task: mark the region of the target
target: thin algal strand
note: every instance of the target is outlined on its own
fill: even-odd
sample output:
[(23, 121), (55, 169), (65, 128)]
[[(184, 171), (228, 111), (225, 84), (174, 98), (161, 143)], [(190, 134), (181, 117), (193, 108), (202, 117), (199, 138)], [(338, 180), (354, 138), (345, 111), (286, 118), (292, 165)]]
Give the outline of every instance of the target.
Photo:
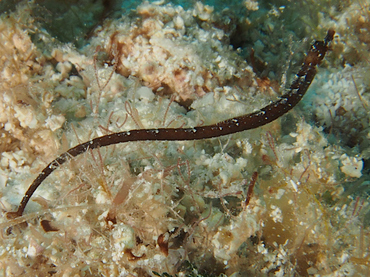
[(56, 169), (72, 157), (75, 157), (91, 149), (127, 142), (144, 141), (178, 141), (197, 140), (218, 137), (252, 129), (265, 125), (275, 120), (283, 115), (297, 105), (307, 91), (317, 72), (316, 67), (321, 63), (329, 49), (329, 44), (333, 39), (335, 31), (330, 29), (323, 41), (315, 41), (308, 52), (296, 77), (289, 90), (276, 101), (255, 112), (226, 120), (212, 125), (189, 128), (169, 128), (147, 129), (139, 129), (115, 133), (99, 137), (87, 142), (78, 145), (70, 149), (62, 154), (46, 166), (32, 183), (26, 192), (16, 212), (10, 212), (6, 214), (8, 218), (21, 217), (26, 207), (33, 194), (46, 178)]

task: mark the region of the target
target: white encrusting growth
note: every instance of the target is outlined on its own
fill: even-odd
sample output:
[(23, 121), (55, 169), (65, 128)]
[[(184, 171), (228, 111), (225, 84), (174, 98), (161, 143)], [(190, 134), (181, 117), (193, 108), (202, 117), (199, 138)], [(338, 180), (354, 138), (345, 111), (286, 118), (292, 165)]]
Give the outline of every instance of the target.
[[(329, 76), (323, 67), (316, 83), (317, 100), (291, 115), (293, 125), (283, 129), (279, 121), (260, 129), (211, 140), (191, 142), (143, 142), (96, 149), (69, 161), (47, 180), (28, 207), (27, 214), (18, 220), (27, 220), (29, 227), (7, 229), (17, 221), (2, 217), (0, 225), (11, 233), (4, 233), (0, 245), (0, 266), (7, 275), (48, 275), (52, 273), (74, 275), (147, 276), (155, 272), (181, 275), (178, 265), (186, 258), (196, 268), (209, 268), (227, 276), (268, 274), (274, 276), (297, 275), (340, 276), (349, 267), (354, 276), (364, 270), (368, 255), (366, 230), (359, 215), (369, 207), (360, 195), (357, 202), (342, 198), (342, 182), (349, 182), (365, 174), (365, 160), (369, 158), (369, 144), (363, 139), (350, 149), (332, 143), (331, 131), (349, 125), (351, 138), (369, 138), (368, 108), (369, 98), (363, 67), (347, 67), (343, 70), (338, 66)], [(7, 211), (13, 210), (29, 183), (30, 178), (60, 153), (84, 141), (93, 144), (92, 138), (117, 132), (131, 138), (139, 127), (150, 128), (150, 134), (160, 135), (158, 128), (173, 128), (210, 125), (237, 116), (254, 112), (274, 101), (278, 96), (269, 97), (262, 91), (252, 70), (225, 42), (230, 40), (226, 10), (222, 18), (210, 7), (198, 2), (194, 8), (186, 10), (179, 6), (144, 3), (138, 7), (138, 21), (123, 17), (102, 24), (84, 49), (77, 51), (69, 45), (56, 46), (43, 28), (27, 29), (36, 22), (24, 20), (27, 13), (30, 19), (33, 3), (17, 6), (17, 12), (1, 15), (2, 58), (0, 62), (2, 93), (0, 100), (1, 148), (0, 175), (2, 208)], [(259, 171), (256, 185), (247, 208), (243, 206), (253, 171)], [(38, 49), (29, 34), (37, 35), (43, 29), (41, 38), (52, 50)], [(246, 122), (231, 120), (226, 128), (213, 127), (221, 132)], [(46, 219), (59, 231), (47, 231), (39, 223)], [(307, 120), (313, 111), (318, 122), (318, 128)], [(258, 9), (257, 1), (243, 1), (251, 9)], [(168, 254), (165, 243), (160, 246), (161, 235), (169, 240)], [(174, 94), (175, 102), (156, 94)], [(190, 135), (202, 131), (191, 127), (185, 131)], [(262, 110), (259, 120), (270, 119)], [(175, 101), (190, 105), (186, 110)], [(361, 125), (361, 133), (356, 137), (357, 125)], [(274, 107), (288, 101), (283, 97)], [(72, 71), (72, 65), (78, 69), (78, 77)], [(353, 251), (353, 245), (359, 245), (359, 251)], [(324, 24), (319, 28), (331, 27)]]

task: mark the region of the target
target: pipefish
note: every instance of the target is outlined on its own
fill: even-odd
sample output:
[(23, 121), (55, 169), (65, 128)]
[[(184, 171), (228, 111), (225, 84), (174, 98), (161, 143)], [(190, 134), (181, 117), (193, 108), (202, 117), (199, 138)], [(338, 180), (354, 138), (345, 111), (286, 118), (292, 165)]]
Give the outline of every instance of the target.
[(183, 141), (198, 140), (218, 137), (256, 128), (263, 126), (279, 118), (297, 105), (306, 93), (317, 72), (316, 66), (321, 63), (329, 49), (329, 44), (333, 40), (335, 32), (333, 29), (329, 29), (326, 36), (323, 41), (315, 41), (304, 59), (300, 69), (295, 78), (288, 91), (277, 100), (255, 112), (228, 119), (215, 124), (190, 128), (171, 128), (141, 129), (119, 132), (102, 136), (80, 144), (63, 153), (47, 165), (39, 174), (29, 187), (19, 205), (17, 211), (6, 213), (9, 219), (22, 216), (27, 204), (34, 193), (46, 178), (55, 170), (71, 158), (96, 148), (128, 142), (141, 141)]

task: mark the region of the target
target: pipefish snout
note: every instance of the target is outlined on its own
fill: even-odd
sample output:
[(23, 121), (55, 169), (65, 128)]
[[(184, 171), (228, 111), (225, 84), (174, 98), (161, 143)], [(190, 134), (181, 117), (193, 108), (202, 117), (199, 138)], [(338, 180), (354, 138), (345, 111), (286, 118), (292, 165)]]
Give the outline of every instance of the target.
[(52, 172), (71, 158), (79, 155), (91, 149), (127, 142), (144, 141), (178, 141), (199, 140), (223, 136), (235, 133), (260, 127), (269, 123), (277, 119), (286, 113), (298, 104), (307, 91), (317, 72), (316, 66), (321, 63), (329, 49), (329, 44), (334, 39), (335, 30), (329, 29), (324, 40), (320, 41), (315, 41), (307, 54), (295, 79), (291, 85), (289, 90), (276, 101), (255, 112), (232, 118), (212, 125), (189, 128), (169, 128), (147, 129), (138, 129), (115, 133), (99, 137), (78, 145), (65, 152), (48, 164), (39, 174), (29, 187), (19, 205), (17, 211), (7, 213), (7, 218), (14, 218), (22, 216), (27, 204), (34, 193), (42, 183)]

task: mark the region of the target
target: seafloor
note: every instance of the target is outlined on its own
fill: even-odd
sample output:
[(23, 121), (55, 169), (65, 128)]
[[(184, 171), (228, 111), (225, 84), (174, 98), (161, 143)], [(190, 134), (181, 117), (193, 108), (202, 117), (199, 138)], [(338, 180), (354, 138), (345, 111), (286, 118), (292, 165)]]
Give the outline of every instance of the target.
[[(0, 276), (305, 276), (370, 276), (369, 206), (370, 142), (369, 114), (370, 104), (369, 50), (370, 36), (370, 0), (227, 1), (178, 1), (58, 0), (8, 1), (0, 1), (0, 201), (1, 209)], [(269, 124), (256, 129), (212, 139), (179, 142), (175, 141), (130, 142), (90, 150), (59, 167), (37, 189), (22, 217), (8, 220), (7, 212), (15, 211), (26, 190), (42, 169), (57, 156), (78, 144), (103, 135), (135, 129), (192, 127), (213, 124), (232, 117), (256, 111), (278, 98), (290, 85), (313, 40), (323, 40), (329, 27), (337, 31), (329, 52), (319, 68), (315, 79), (302, 101), (292, 111)]]

